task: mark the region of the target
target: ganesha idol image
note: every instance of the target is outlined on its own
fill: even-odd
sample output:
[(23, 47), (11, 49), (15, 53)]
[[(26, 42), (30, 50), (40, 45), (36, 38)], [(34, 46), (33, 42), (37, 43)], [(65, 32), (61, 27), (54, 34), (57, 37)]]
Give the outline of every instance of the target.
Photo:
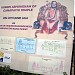
[(68, 16), (69, 14), (67, 12), (67, 8), (59, 3), (60, 2), (53, 1), (50, 3), (51, 2), (47, 2), (47, 4), (41, 7), (40, 8), (38, 14), (37, 19), (33, 24), (33, 28), (36, 29), (35, 36), (36, 37), (37, 37), (37, 33), (42, 33), (51, 34), (55, 32), (57, 29), (59, 33), (64, 34), (65, 34), (65, 37), (63, 38), (67, 39), (68, 33), (67, 35), (67, 30), (72, 30), (72, 23), (70, 22), (68, 22)]

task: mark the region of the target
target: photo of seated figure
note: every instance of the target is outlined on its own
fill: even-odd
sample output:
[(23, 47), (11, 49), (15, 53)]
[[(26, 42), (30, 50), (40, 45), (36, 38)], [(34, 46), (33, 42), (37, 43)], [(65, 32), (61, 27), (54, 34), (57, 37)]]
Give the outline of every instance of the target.
[[(66, 30), (72, 30), (72, 23), (70, 22), (68, 22), (68, 16), (69, 14), (67, 12), (67, 8), (59, 3), (58, 1), (58, 3), (55, 1), (50, 2), (52, 3), (49, 2), (45, 5), (41, 7), (40, 7), (37, 18), (37, 22), (36, 20), (33, 24), (33, 28), (36, 29), (35, 36), (36, 37), (37, 37), (37, 33), (41, 33), (52, 34), (56, 31), (57, 31), (62, 34), (65, 34), (65, 38), (66, 40), (68, 35)], [(41, 30), (36, 30), (39, 29)], [(66, 31), (63, 31), (64, 30)]]

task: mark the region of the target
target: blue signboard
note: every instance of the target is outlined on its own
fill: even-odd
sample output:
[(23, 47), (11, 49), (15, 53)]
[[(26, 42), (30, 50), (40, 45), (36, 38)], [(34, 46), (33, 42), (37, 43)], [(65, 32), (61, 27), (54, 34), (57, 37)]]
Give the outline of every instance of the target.
[(35, 53), (36, 43), (36, 39), (26, 38), (17, 38), (16, 41), (16, 51), (21, 52), (31, 53)]

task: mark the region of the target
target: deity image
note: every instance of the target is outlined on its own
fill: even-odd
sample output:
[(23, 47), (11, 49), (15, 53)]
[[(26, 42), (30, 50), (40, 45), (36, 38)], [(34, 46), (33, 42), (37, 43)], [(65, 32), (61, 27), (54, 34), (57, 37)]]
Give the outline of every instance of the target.
[[(68, 35), (66, 30), (72, 30), (72, 23), (70, 22), (68, 22), (68, 16), (69, 14), (67, 12), (67, 8), (59, 3), (60, 2), (53, 1), (50, 3), (51, 2), (47, 2), (47, 4), (41, 7), (40, 7), (37, 18), (37, 22), (36, 20), (33, 24), (33, 28), (36, 29), (35, 36), (36, 37), (37, 37), (37, 33), (42, 33), (51, 34), (55, 32), (57, 30), (59, 33), (64, 34), (65, 34), (65, 38), (66, 40)], [(36, 30), (39, 29), (41, 30)]]

